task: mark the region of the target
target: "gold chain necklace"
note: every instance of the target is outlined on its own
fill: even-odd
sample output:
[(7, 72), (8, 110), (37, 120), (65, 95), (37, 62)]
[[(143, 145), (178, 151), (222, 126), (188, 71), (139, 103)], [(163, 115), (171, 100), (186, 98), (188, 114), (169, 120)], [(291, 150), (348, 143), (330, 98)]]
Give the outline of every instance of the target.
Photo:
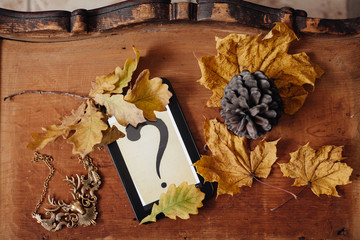
[(79, 157), (80, 162), (84, 164), (84, 168), (89, 171), (87, 177), (83, 175), (79, 176), (77, 173), (75, 178), (66, 176), (65, 180), (72, 188), (71, 193), (74, 199), (68, 204), (61, 200), (56, 201), (48, 195), (48, 200), (51, 207), (49, 208), (44, 208), (46, 212), (45, 215), (50, 215), (50, 218), (42, 218), (38, 211), (45, 199), (49, 186), (49, 182), (54, 174), (55, 170), (52, 164), (53, 160), (53, 157), (35, 152), (32, 162), (43, 161), (49, 169), (49, 174), (45, 180), (42, 194), (40, 199), (36, 205), (32, 215), (47, 231), (55, 231), (59, 230), (64, 226), (70, 228), (78, 226), (88, 226), (92, 224), (96, 224), (95, 220), (97, 216), (96, 206), (97, 200), (95, 193), (99, 188), (101, 184), (101, 178), (97, 171), (97, 167), (93, 164), (93, 160), (88, 156), (81, 158)]

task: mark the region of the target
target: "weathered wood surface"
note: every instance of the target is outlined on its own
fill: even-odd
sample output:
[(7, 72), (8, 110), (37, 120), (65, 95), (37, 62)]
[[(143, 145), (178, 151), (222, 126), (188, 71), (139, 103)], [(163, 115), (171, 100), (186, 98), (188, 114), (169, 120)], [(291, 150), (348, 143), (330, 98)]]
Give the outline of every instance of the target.
[[(163, 219), (157, 223), (141, 226), (134, 219), (134, 215), (110, 156), (106, 149), (98, 150), (91, 155), (98, 166), (103, 179), (102, 188), (98, 191), (99, 199), (98, 208), (99, 214), (96, 226), (66, 229), (53, 233), (45, 230), (30, 216), (40, 196), (48, 170), (42, 163), (31, 163), (33, 152), (26, 148), (31, 133), (40, 131), (41, 127), (53, 124), (62, 116), (68, 114), (80, 104), (81, 100), (63, 96), (30, 94), (16, 97), (11, 101), (1, 102), (0, 213), (0, 239), (360, 239), (360, 137), (360, 90), (360, 43), (358, 35), (312, 35), (299, 33), (300, 40), (291, 46), (290, 52), (294, 53), (304, 51), (325, 70), (325, 75), (316, 82), (315, 92), (310, 95), (301, 110), (295, 116), (283, 116), (276, 128), (267, 135), (268, 141), (281, 137), (278, 150), (278, 162), (288, 162), (289, 153), (308, 142), (315, 148), (325, 144), (344, 145), (345, 162), (354, 168), (350, 185), (338, 187), (341, 198), (322, 196), (318, 198), (310, 191), (303, 192), (298, 201), (293, 200), (273, 213), (269, 210), (288, 199), (288, 195), (255, 182), (252, 188), (244, 188), (240, 194), (233, 197), (222, 196), (208, 200), (198, 214), (186, 221)], [(224, 21), (205, 22), (190, 22), (195, 18), (180, 11), (177, 15), (184, 21), (137, 24), (121, 29), (112, 29), (114, 35), (100, 34), (95, 38), (64, 42), (25, 42), (2, 39), (0, 43), (0, 77), (1, 99), (13, 93), (25, 90), (53, 90), (87, 95), (94, 77), (112, 72), (114, 67), (123, 64), (127, 57), (133, 57), (131, 46), (135, 45), (141, 53), (141, 60), (136, 75), (143, 69), (150, 69), (151, 76), (165, 77), (171, 81), (192, 133), (202, 154), (210, 154), (204, 152), (203, 117), (219, 117), (218, 109), (203, 108), (211, 93), (199, 84), (200, 73), (196, 57), (216, 54), (214, 36), (224, 37), (230, 33), (244, 33), (253, 35), (267, 32), (261, 29)], [(50, 194), (59, 199), (70, 200), (69, 188), (62, 180), (67, 175), (86, 172), (71, 153), (71, 146), (61, 138), (40, 152), (54, 156), (56, 172), (50, 184)], [(296, 192), (301, 190), (291, 186), (293, 180), (283, 177), (278, 166), (274, 165), (270, 176), (265, 182)], [(56, 30), (50, 38), (58, 36)], [(38, 31), (25, 37), (38, 35)], [(187, 4), (178, 6), (193, 6)], [(78, 29), (85, 29), (79, 25)]]
[(0, 9), (0, 37), (13, 39), (17, 39), (31, 41), (57, 41), (61, 40), (66, 41), (89, 37), (97, 36), (100, 32), (113, 32), (120, 28), (129, 27), (139, 24), (146, 24), (156, 22), (165, 23), (182, 21), (197, 22), (221, 22), (229, 24), (242, 24), (246, 26), (255, 27), (265, 29), (270, 29), (275, 22), (285, 22), (297, 31), (309, 33), (348, 34), (353, 34), (360, 33), (360, 18), (341, 20), (337, 20), (313, 18), (308, 18), (305, 11), (288, 8), (277, 9), (262, 6), (244, 1), (234, 0), (227, 0), (223, 1), (215, 0), (199, 0), (197, 4), (185, 2), (176, 3), (172, 3), (168, 0), (131, 0), (97, 9), (90, 10), (80, 9), (72, 12), (64, 11), (32, 12), (18, 12), (4, 9)]

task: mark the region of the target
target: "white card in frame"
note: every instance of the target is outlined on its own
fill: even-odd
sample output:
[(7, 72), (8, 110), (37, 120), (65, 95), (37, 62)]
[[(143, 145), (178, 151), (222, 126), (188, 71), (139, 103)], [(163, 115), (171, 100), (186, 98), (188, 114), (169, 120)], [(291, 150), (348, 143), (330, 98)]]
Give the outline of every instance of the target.
[(125, 137), (119, 139), (108, 146), (110, 152), (136, 216), (139, 221), (140, 221), (151, 212), (152, 205), (158, 201), (160, 194), (166, 192), (168, 187), (173, 183), (177, 186), (186, 181), (190, 184), (194, 184), (202, 190), (206, 195), (206, 199), (213, 195), (213, 188), (210, 182), (204, 183), (202, 177), (197, 174), (193, 165), (200, 157), (173, 90), (168, 80), (163, 79), (164, 82), (169, 85), (169, 90), (173, 93), (166, 111), (162, 112), (156, 112), (157, 122), (151, 122), (149, 121), (139, 124), (136, 128), (131, 126), (124, 127), (117, 123), (116, 118), (109, 118), (108, 122), (110, 126), (114, 125), (121, 131), (126, 133)]

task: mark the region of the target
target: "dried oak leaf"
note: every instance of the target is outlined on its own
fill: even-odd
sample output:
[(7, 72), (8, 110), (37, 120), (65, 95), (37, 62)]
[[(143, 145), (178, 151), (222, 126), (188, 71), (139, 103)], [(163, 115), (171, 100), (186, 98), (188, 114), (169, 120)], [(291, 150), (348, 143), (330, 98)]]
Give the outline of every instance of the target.
[(277, 151), (276, 147), (278, 140), (271, 142), (261, 141), (251, 153), (248, 147), (247, 139), (236, 136), (227, 130), (226, 125), (219, 122), (215, 119), (210, 120), (206, 120), (204, 126), (204, 132), (206, 144), (212, 152), (212, 156), (207, 156), (203, 155), (199, 161), (195, 163), (197, 171), (206, 181), (213, 182), (218, 182), (217, 195), (226, 194), (232, 195), (240, 192), (240, 187), (245, 186), (251, 186), (254, 178), (267, 178), (271, 171), (271, 167), (277, 159), (276, 153)]
[(310, 186), (313, 193), (317, 195), (324, 194), (340, 197), (336, 189), (336, 185), (345, 185), (351, 183), (349, 179), (353, 170), (352, 168), (345, 163), (339, 162), (344, 159), (342, 156), (342, 146), (325, 145), (321, 147), (316, 151), (309, 146), (309, 142), (307, 144), (299, 148), (297, 151), (290, 153), (291, 158), (288, 163), (281, 163), (279, 164), (284, 176), (295, 178), (294, 186)]
[(135, 104), (128, 102), (124, 100), (124, 96), (121, 94), (109, 95), (111, 94), (97, 94), (94, 98), (95, 102), (105, 107), (108, 114), (115, 117), (119, 124), (126, 126), (130, 124), (135, 127), (140, 123), (145, 122), (146, 120), (143, 115), (143, 111), (137, 108)]
[(284, 112), (288, 114), (293, 114), (299, 110), (303, 104), (308, 94), (303, 85), (308, 84), (314, 87), (315, 80), (323, 74), (323, 70), (315, 64), (311, 63), (307, 53), (287, 54), (291, 42), (298, 38), (292, 30), (282, 23), (276, 23), (275, 27), (261, 40), (260, 35), (254, 36), (250, 36), (242, 34), (231, 34), (223, 39), (216, 38), (216, 42), (217, 56), (205, 56), (200, 58), (198, 62), (201, 70), (202, 76), (199, 82), (214, 93), (207, 103), (207, 107), (220, 107), (220, 103), (225, 87), (230, 81), (233, 76), (246, 69), (252, 72), (259, 70), (263, 71), (268, 77), (274, 79), (274, 82), (278, 89), (284, 105)]
[(50, 126), (44, 127), (42, 128), (43, 132), (39, 133), (32, 133), (31, 135), (33, 139), (32, 141), (28, 143), (27, 147), (32, 150), (39, 150), (44, 148), (48, 143), (52, 142), (57, 138), (65, 134), (66, 128), (61, 126), (56, 125), (52, 125)]
[(105, 146), (117, 140), (117, 139), (125, 137), (125, 134), (119, 130), (118, 129), (115, 125), (110, 128), (108, 128), (104, 131), (103, 132), (103, 137), (101, 141), (98, 145), (95, 145), (98, 147)]
[(105, 115), (97, 109), (92, 101), (88, 99), (86, 108), (85, 113), (77, 124), (73, 125), (70, 127), (72, 131), (75, 131), (71, 137), (69, 137), (67, 141), (73, 145), (73, 154), (78, 154), (82, 157), (93, 151), (94, 146), (98, 144), (102, 141), (103, 136), (103, 132), (109, 127), (103, 120)]
[[(125, 136), (125, 134), (120, 131), (114, 126), (109, 129), (102, 119), (105, 116), (95, 107), (91, 101), (88, 101), (87, 104), (82, 103), (77, 110), (73, 110), (71, 115), (63, 117), (60, 125), (53, 125), (42, 128), (44, 132), (40, 133), (32, 133), (33, 140), (28, 144), (28, 148), (34, 150), (39, 150), (45, 147), (48, 143), (53, 142), (56, 138), (61, 136), (74, 145), (73, 153), (79, 153), (82, 157), (91, 152), (93, 148), (103, 146), (109, 144), (117, 139)], [(74, 130), (78, 131), (73, 135), (69, 134)], [(100, 132), (97, 128), (102, 129)]]
[(129, 90), (124, 98), (125, 101), (135, 104), (137, 108), (141, 109), (146, 119), (150, 121), (157, 121), (154, 111), (166, 111), (166, 105), (169, 104), (169, 100), (173, 94), (168, 90), (168, 85), (162, 83), (162, 79), (157, 77), (149, 80), (150, 72), (146, 69), (140, 73), (132, 89)]
[(202, 201), (206, 195), (198, 188), (196, 188), (194, 184), (188, 185), (187, 181), (176, 187), (174, 183), (170, 185), (167, 192), (160, 195), (159, 204), (154, 204), (152, 209), (151, 214), (144, 218), (140, 223), (141, 224), (148, 222), (156, 222), (156, 216), (162, 212), (165, 216), (175, 220), (177, 216), (182, 219), (188, 219), (190, 218), (189, 214), (198, 214), (198, 208), (201, 208), (203, 206)]
[(136, 56), (135, 60), (128, 58), (125, 63), (123, 69), (116, 67), (115, 71), (107, 75), (96, 77), (96, 82), (92, 84), (92, 88), (89, 94), (90, 97), (94, 97), (98, 94), (109, 93), (123, 93), (123, 88), (128, 86), (128, 84), (131, 80), (133, 72), (136, 70), (140, 57), (138, 50), (134, 46), (133, 48), (134, 52)]
[(86, 105), (83, 102), (76, 111), (73, 110), (71, 115), (63, 118), (60, 125), (53, 125), (42, 128), (44, 132), (40, 133), (32, 133), (31, 135), (33, 139), (28, 145), (27, 147), (30, 149), (34, 150), (38, 150), (42, 149), (49, 143), (54, 141), (57, 137), (62, 136), (65, 138), (67, 138), (69, 134), (71, 126), (77, 123), (83, 117)]

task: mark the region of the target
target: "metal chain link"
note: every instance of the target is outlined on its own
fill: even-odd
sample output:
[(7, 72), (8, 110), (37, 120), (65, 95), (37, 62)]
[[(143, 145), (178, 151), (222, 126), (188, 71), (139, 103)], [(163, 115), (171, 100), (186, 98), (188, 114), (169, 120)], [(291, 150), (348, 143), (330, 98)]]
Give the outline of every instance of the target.
[(46, 155), (41, 154), (37, 152), (35, 152), (34, 155), (34, 157), (32, 161), (33, 162), (43, 161), (49, 169), (49, 174), (45, 180), (44, 185), (42, 186), (44, 186), (41, 197), (37, 204), (36, 205), (34, 210), (32, 214), (34, 215), (37, 214), (38, 211), (40, 207), (44, 201), (47, 193), (48, 191), (49, 183), (51, 179), (54, 174), (55, 170), (51, 163), (52, 161), (53, 163), (53, 157)]

